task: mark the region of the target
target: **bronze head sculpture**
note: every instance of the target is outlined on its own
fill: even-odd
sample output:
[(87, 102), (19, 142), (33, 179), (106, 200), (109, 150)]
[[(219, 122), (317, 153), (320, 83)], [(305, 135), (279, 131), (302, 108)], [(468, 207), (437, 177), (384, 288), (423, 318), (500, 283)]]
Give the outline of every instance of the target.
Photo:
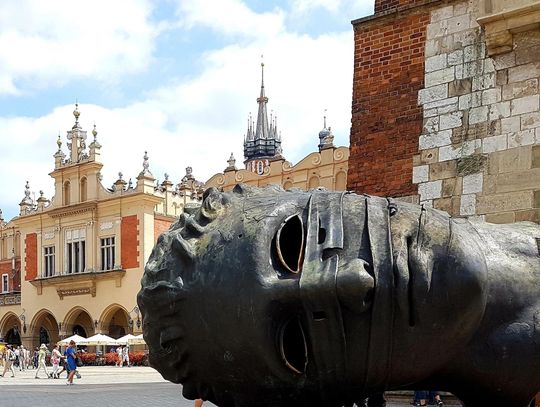
[(448, 390), (459, 396), (466, 406), (524, 407), (540, 388), (540, 260), (537, 243), (540, 229), (536, 224), (493, 225), (452, 218), (442, 212), (420, 206), (356, 194), (320, 191), (284, 191), (278, 187), (259, 189), (238, 185), (233, 192), (224, 193), (212, 188), (206, 191), (201, 208), (191, 215), (185, 214), (159, 239), (146, 266), (138, 301), (143, 317), (144, 336), (148, 344), (150, 362), (168, 380), (183, 384), (184, 397), (208, 399), (219, 406), (339, 406), (378, 391), (405, 388)]

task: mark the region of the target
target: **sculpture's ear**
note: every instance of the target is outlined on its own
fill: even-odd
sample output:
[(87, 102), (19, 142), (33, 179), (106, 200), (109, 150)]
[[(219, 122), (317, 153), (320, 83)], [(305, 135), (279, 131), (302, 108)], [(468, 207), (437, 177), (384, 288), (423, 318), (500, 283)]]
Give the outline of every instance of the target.
[(223, 210), (226, 202), (223, 194), (219, 190), (214, 187), (211, 187), (204, 192), (202, 205), (200, 209), (200, 214), (209, 222), (216, 218)]

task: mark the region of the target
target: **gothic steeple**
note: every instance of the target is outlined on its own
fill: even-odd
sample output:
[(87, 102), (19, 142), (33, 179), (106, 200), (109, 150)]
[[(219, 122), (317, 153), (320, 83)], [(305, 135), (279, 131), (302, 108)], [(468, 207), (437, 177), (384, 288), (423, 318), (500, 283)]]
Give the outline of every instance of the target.
[[(276, 122), (273, 117), (268, 121), (267, 106), (268, 98), (265, 94), (264, 77), (264, 63), (261, 63), (261, 84), (260, 95), (257, 99), (258, 107), (257, 121), (254, 131), (253, 126), (253, 120), (250, 113), (248, 120), (248, 126), (246, 135), (244, 141), (244, 152), (246, 168), (256, 172), (262, 172), (261, 168), (269, 165), (269, 160), (277, 158), (281, 158), (281, 138), (277, 130)], [(258, 163), (264, 161), (262, 166)]]

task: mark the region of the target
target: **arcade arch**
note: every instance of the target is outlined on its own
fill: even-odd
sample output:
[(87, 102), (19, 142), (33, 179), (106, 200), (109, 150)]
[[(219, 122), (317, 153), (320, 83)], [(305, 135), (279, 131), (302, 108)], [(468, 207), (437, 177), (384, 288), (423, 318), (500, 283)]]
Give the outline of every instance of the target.
[(38, 347), (41, 343), (50, 344), (58, 342), (60, 338), (59, 335), (58, 322), (50, 311), (46, 309), (42, 309), (36, 313), (30, 325), (29, 330), (30, 336), (29, 341), (32, 347)]
[(6, 343), (16, 345), (22, 345), (21, 336), (22, 336), (21, 329), (21, 324), (20, 320), (16, 314), (12, 312), (8, 312), (4, 316), (0, 322), (0, 336)]
[(82, 307), (78, 306), (70, 310), (66, 315), (62, 323), (61, 336), (64, 337), (68, 337), (76, 334), (86, 338), (95, 334), (96, 325), (93, 321), (88, 311)]
[(108, 335), (114, 338), (118, 338), (125, 335), (130, 332), (130, 328), (129, 323), (130, 319), (128, 313), (125, 308), (117, 304), (112, 304), (104, 310), (100, 319), (100, 326), (103, 333)]

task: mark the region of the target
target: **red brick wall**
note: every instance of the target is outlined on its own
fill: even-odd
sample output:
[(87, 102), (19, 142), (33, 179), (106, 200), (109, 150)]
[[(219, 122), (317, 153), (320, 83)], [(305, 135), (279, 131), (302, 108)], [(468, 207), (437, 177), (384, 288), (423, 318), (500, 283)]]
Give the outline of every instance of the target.
[[(13, 273), (12, 266), (12, 260), (5, 260), (0, 263), (0, 278), (2, 274), (8, 274), (9, 278), (9, 292), (16, 291), (20, 291), (20, 259), (16, 258), (15, 265), (15, 273)], [(1, 279), (0, 282), (1, 285)]]
[(37, 241), (37, 233), (31, 233), (26, 235), (25, 240), (25, 280), (32, 280), (37, 278), (37, 266), (38, 262)]
[(402, 9), (407, 8), (418, 5), (422, 5), (431, 2), (428, 0), (375, 0), (375, 12), (376, 14), (380, 13), (394, 9)]
[(426, 27), (430, 20), (430, 11), (428, 7), (415, 9), (410, 15), (399, 15), (358, 23), (355, 27), (355, 43), (351, 134), (350, 139), (351, 154), (349, 160), (348, 189), (361, 193), (392, 196), (412, 195), (417, 193), (417, 187), (412, 182), (413, 157), (418, 151), (418, 139), (422, 129), (423, 121), (422, 110), (417, 104), (418, 91), (423, 88), (424, 78), (424, 50), (426, 38)]
[(160, 235), (168, 230), (173, 222), (174, 221), (162, 219), (156, 219), (155, 217), (154, 222), (154, 243), (156, 243), (158, 238)]
[(121, 264), (124, 269), (140, 267), (138, 259), (139, 253), (139, 245), (138, 232), (139, 221), (136, 214), (130, 216), (122, 217), (121, 224)]

